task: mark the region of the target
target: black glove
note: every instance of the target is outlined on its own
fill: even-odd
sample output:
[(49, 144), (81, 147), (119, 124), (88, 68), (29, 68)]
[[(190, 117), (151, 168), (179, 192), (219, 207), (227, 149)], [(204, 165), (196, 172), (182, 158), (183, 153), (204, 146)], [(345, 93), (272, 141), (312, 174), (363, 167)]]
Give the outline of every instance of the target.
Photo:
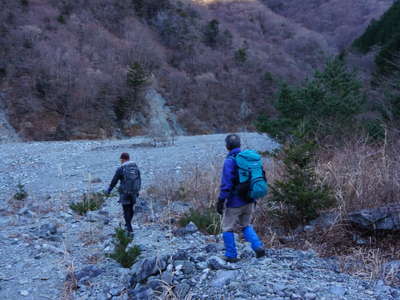
[(220, 199), (219, 197), (217, 204), (217, 210), (218, 214), (222, 215), (223, 213), (225, 201), (225, 199)]

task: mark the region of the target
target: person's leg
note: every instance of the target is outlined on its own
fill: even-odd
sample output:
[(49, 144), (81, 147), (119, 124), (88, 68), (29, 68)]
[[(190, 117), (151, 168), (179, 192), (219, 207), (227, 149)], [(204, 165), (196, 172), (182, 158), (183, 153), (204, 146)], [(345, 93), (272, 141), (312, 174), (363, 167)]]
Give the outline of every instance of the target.
[(131, 196), (133, 195), (125, 194), (121, 194), (120, 197), (120, 203), (122, 204), (124, 220), (125, 220), (125, 225), (126, 229), (128, 232), (132, 232), (133, 231), (131, 223), (133, 216), (134, 212), (133, 211), (133, 207), (135, 203), (135, 199)]
[(251, 225), (251, 220), (253, 212), (254, 206), (256, 206), (252, 203), (243, 208), (241, 215), (239, 217), (239, 223), (242, 228), (243, 233), (245, 240), (251, 243), (251, 248), (255, 251), (257, 258), (264, 256), (265, 256), (265, 251), (262, 243), (254, 229)]
[(131, 221), (133, 216), (133, 205), (131, 204), (124, 204), (123, 207), (123, 211), (125, 222), (126, 229), (128, 232), (132, 232), (133, 230), (131, 225)]
[(238, 216), (239, 208), (231, 208), (225, 207), (222, 222), (223, 237), (225, 248), (225, 256), (228, 261), (235, 261), (237, 258), (237, 251), (235, 241), (234, 232), (237, 221)]

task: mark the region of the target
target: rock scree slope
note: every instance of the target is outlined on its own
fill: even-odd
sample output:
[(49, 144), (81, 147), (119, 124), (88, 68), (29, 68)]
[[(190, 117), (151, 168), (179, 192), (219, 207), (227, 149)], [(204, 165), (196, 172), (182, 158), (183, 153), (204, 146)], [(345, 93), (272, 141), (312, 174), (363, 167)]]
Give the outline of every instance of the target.
[[(227, 264), (218, 257), (223, 251), (222, 243), (218, 236), (205, 236), (192, 224), (176, 233), (173, 226), (162, 220), (169, 220), (177, 208), (184, 210), (189, 208), (187, 203), (161, 204), (143, 194), (137, 202), (134, 229), (134, 243), (140, 247), (142, 252), (136, 264), (127, 270), (104, 255), (113, 250), (112, 237), (114, 230), (122, 221), (121, 210), (116, 197), (108, 198), (101, 210), (89, 213), (85, 216), (76, 215), (68, 207), (69, 202), (76, 200), (85, 192), (101, 190), (107, 186), (118, 164), (119, 152), (129, 151), (142, 170), (145, 189), (159, 182), (165, 176), (181, 178), (189, 174), (195, 165), (205, 168), (216, 163), (220, 165), (225, 154), (224, 145), (224, 135), (209, 136), (179, 137), (174, 145), (156, 148), (150, 147), (147, 138), (137, 138), (132, 140), (28, 143), (14, 143), (0, 145), (1, 172), (0, 183), (0, 299), (167, 299), (173, 292), (175, 299), (380, 299), (400, 299), (399, 290), (385, 286), (382, 282), (366, 281), (339, 272), (338, 263), (333, 259), (320, 259), (311, 251), (297, 251), (289, 249), (270, 249), (266, 258), (257, 261), (248, 245), (239, 240), (238, 245), (242, 260), (236, 264)], [(264, 151), (278, 146), (263, 134), (242, 134), (244, 145)], [(24, 184), (29, 197), (21, 202), (11, 201), (17, 183)]]

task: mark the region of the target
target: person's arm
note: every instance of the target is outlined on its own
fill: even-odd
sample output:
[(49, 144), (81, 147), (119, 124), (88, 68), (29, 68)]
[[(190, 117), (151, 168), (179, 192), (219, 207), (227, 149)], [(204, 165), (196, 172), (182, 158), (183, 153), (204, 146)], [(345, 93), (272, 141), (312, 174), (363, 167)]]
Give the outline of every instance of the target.
[(222, 215), (223, 213), (224, 208), (225, 204), (225, 201), (229, 196), (234, 186), (235, 176), (235, 163), (233, 159), (229, 158), (224, 161), (224, 163), (223, 170), (221, 179), (220, 192), (218, 199), (217, 206), (217, 212)]
[(113, 178), (107, 191), (107, 192), (109, 195), (118, 182), (119, 181), (122, 179), (122, 168), (120, 168), (122, 167), (118, 168)]
[(219, 198), (224, 200), (228, 198), (234, 187), (235, 177), (236, 179), (235, 172), (235, 163), (233, 159), (229, 158), (225, 160), (222, 173)]
[(138, 173), (139, 187), (139, 192), (141, 189), (142, 182), (141, 179), (141, 173), (139, 169), (138, 168)]

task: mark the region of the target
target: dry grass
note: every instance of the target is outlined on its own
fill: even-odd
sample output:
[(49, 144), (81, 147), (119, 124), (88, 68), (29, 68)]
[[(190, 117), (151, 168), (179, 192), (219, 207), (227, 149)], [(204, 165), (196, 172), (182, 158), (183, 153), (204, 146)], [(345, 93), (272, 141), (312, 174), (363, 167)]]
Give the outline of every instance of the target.
[(84, 231), (80, 232), (80, 236), (79, 236), (84, 246), (86, 246), (98, 244), (98, 243), (103, 241), (105, 237), (102, 234), (102, 233), (101, 229), (97, 228), (93, 227), (95, 226), (90, 226), (88, 231)]
[(190, 292), (183, 298), (180, 298), (176, 295), (174, 290), (175, 286), (172, 285), (167, 283), (168, 282), (161, 281), (162, 289), (162, 293), (161, 291), (160, 295), (156, 296), (156, 299), (163, 300), (190, 300), (194, 298)]
[(214, 206), (218, 197), (220, 181), (220, 168), (216, 162), (210, 162), (209, 166), (197, 166), (192, 169), (182, 170), (177, 175), (171, 174), (168, 178), (164, 178), (163, 181), (156, 186), (151, 186), (146, 190), (147, 194), (153, 198), (161, 201), (166, 204), (170, 204), (175, 201), (181, 201), (190, 203), (195, 209), (206, 209)]
[[(315, 170), (321, 183), (327, 183), (333, 188), (338, 205), (333, 209), (339, 213), (339, 221), (332, 227), (323, 229), (319, 228), (315, 231), (310, 233), (303, 232), (297, 234), (283, 230), (279, 225), (279, 220), (271, 214), (272, 208), (267, 201), (261, 202), (256, 214), (255, 223), (258, 231), (264, 234), (265, 241), (268, 246), (279, 247), (290, 247), (300, 249), (313, 249), (320, 255), (324, 257), (338, 257), (342, 271), (347, 272), (369, 279), (383, 278), (388, 284), (398, 284), (397, 279), (390, 272), (382, 273), (382, 265), (389, 261), (399, 259), (399, 254), (393, 250), (399, 248), (398, 233), (389, 234), (378, 232), (373, 233), (360, 231), (347, 222), (347, 216), (349, 212), (361, 209), (379, 207), (395, 202), (400, 191), (400, 148), (396, 138), (391, 137), (386, 139), (382, 144), (369, 144), (366, 138), (359, 138), (349, 141), (345, 145), (321, 150), (317, 155)], [(266, 170), (270, 184), (277, 180), (282, 178), (282, 163), (273, 159)], [(364, 246), (357, 245), (355, 236), (359, 236), (366, 241)]]
[(91, 264), (95, 265), (102, 261), (104, 259), (104, 255), (102, 254), (94, 254), (89, 256), (88, 255), (85, 259), (85, 261), (87, 264)]
[[(336, 208), (341, 214), (341, 219), (345, 220), (348, 213), (355, 210), (369, 208), (380, 207), (397, 201), (400, 190), (400, 146), (398, 141), (387, 140), (383, 143), (374, 145), (369, 143), (366, 137), (361, 137), (350, 141), (341, 147), (334, 147), (326, 149), (321, 149), (316, 155), (315, 170), (318, 180), (321, 184), (327, 183), (333, 189), (337, 204)], [(270, 186), (277, 180), (281, 180), (284, 171), (282, 162), (276, 159), (271, 159), (266, 168), (267, 175)], [(268, 214), (265, 210), (271, 209), (264, 200), (261, 204), (261, 211), (258, 220), (261, 222), (265, 221), (267, 225)]]
[[(220, 230), (220, 218), (215, 209), (216, 202), (218, 198), (220, 179), (220, 168), (215, 161), (211, 161), (205, 166), (198, 166), (192, 169), (188, 169), (182, 170), (175, 175), (171, 174), (169, 177), (164, 179), (162, 183), (148, 188), (146, 192), (150, 197), (156, 201), (161, 201), (163, 205), (163, 212), (161, 216), (157, 221), (167, 225), (172, 231), (177, 222), (179, 226), (184, 226), (190, 222), (195, 223), (201, 231), (211, 234), (217, 234)], [(185, 209), (177, 211), (175, 206), (176, 202), (190, 203), (190, 210), (186, 211)]]
[(75, 266), (72, 258), (65, 245), (64, 246), (64, 255), (63, 260), (62, 262), (65, 267), (67, 275), (65, 280), (61, 298), (63, 300), (73, 300), (74, 298), (73, 294), (76, 289), (78, 288), (78, 284), (77, 280), (75, 276)]
[(399, 142), (386, 140), (382, 145), (369, 145), (364, 137), (350, 141), (342, 147), (320, 152), (318, 158), (316, 170), (322, 181), (328, 182), (334, 190), (338, 204), (338, 208), (343, 215), (351, 211), (366, 208), (379, 207), (397, 201), (400, 190), (400, 153)]

